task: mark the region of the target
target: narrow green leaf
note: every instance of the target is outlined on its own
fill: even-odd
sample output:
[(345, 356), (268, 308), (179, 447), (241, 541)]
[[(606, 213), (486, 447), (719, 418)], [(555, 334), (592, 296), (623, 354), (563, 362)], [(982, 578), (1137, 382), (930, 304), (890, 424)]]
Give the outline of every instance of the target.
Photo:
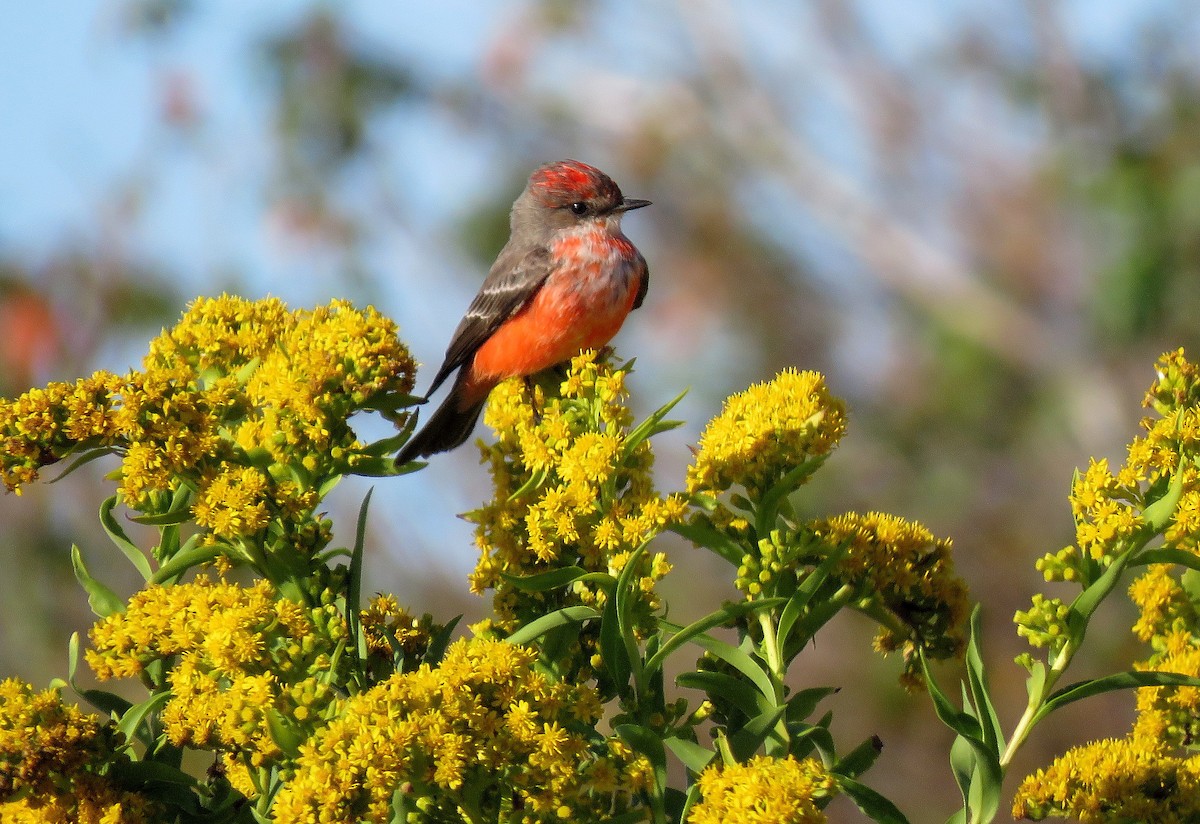
[(150, 577), (149, 583), (164, 584), (183, 574), (191, 568), (217, 557), (223, 552), (220, 545), (200, 543), (201, 533), (196, 533), (177, 551), (169, 561), (164, 564)]
[(1155, 548), (1142, 551), (1130, 562), (1129, 567), (1147, 566), (1157, 564), (1167, 564), (1181, 566), (1194, 571), (1200, 571), (1200, 556), (1190, 551), (1171, 548)]
[[(831, 550), (818, 566), (806, 575), (789, 600), (780, 617), (777, 633), (780, 650), (785, 649), (794, 627), (807, 608), (811, 600), (835, 569), (848, 550), (850, 542), (843, 542)], [(819, 627), (810, 627), (807, 634), (811, 636)]]
[(693, 522), (673, 524), (668, 529), (686, 539), (696, 546), (710, 550), (721, 557), (735, 567), (740, 565), (747, 549), (733, 539), (709, 524), (694, 519)]
[(696, 636), (748, 614), (773, 608), (787, 602), (782, 598), (770, 598), (753, 601), (744, 601), (726, 604), (719, 609), (683, 628), (672, 636), (663, 646), (646, 661), (645, 670), (648, 675), (656, 671), (673, 651)]
[(619, 694), (624, 694), (633, 672), (628, 653), (628, 649), (622, 634), (618, 600), (614, 592), (620, 588), (619, 582), (610, 593), (603, 610), (598, 640), (603, 666), (616, 688)]
[[(729, 664), (747, 677), (768, 702), (774, 702), (775, 691), (772, 681), (762, 665), (747, 653), (729, 644), (702, 634), (691, 639), (694, 643)], [(668, 622), (660, 621), (661, 624), (669, 626)]]
[(828, 457), (828, 453), (824, 455), (808, 458), (799, 465), (792, 468), (761, 497), (756, 510), (756, 534), (761, 538), (769, 534), (775, 525), (781, 501), (797, 489), (814, 473), (820, 468)]
[(729, 746), (735, 757), (740, 762), (744, 762), (756, 753), (768, 738), (775, 734), (778, 722), (786, 710), (786, 706), (778, 706), (753, 718), (742, 728), (729, 736)]
[(889, 800), (876, 791), (851, 778), (838, 776), (837, 782), (839, 787), (870, 820), (882, 824), (908, 824), (908, 820), (896, 806)]
[(108, 587), (91, 576), (84, 563), (79, 547), (73, 544), (71, 550), (71, 559), (75, 576), (88, 595), (88, 602), (94, 614), (101, 618), (124, 611), (125, 603)]
[(789, 698), (786, 703), (788, 708), (787, 717), (790, 722), (801, 721), (809, 717), (815, 710), (817, 705), (822, 699), (838, 692), (839, 688), (829, 687), (814, 687), (798, 691)]
[(1071, 631), (1075, 633), (1077, 644), (1083, 640), (1088, 620), (1103, 600), (1115, 587), (1133, 555), (1133, 551), (1127, 549), (1113, 560), (1109, 567), (1072, 602), (1068, 622)]
[(1054, 711), (1082, 699), (1107, 692), (1124, 689), (1171, 686), (1200, 687), (1200, 678), (1173, 673), (1150, 671), (1126, 671), (1095, 679), (1091, 679), (1071, 684), (1057, 690), (1049, 697), (1034, 717), (1035, 723)]
[(267, 707), (265, 714), (269, 733), (272, 739), (288, 757), (295, 757), (305, 739), (303, 732), (294, 722), (284, 716), (273, 707)]
[(153, 746), (155, 736), (148, 727), (143, 729), (147, 716), (161, 708), (171, 697), (171, 692), (164, 691), (155, 694), (146, 700), (130, 707), (121, 714), (117, 727), (129, 741), (138, 740), (148, 748)]
[(355, 541), (351, 555), (347, 588), (346, 618), (351, 647), (360, 662), (367, 658), (366, 638), (361, 631), (361, 608), (362, 574), (366, 525), (370, 502), (375, 487), (371, 487), (365, 495), (359, 510), (356, 526)]
[(715, 752), (695, 742), (674, 736), (664, 738), (664, 743), (686, 768), (695, 774), (700, 773), (716, 756)]
[(873, 765), (881, 753), (883, 746), (881, 739), (877, 736), (871, 736), (844, 756), (840, 758), (830, 771), (841, 777), (855, 778), (861, 775)]
[(1144, 522), (1156, 533), (1161, 532), (1171, 521), (1182, 495), (1184, 471), (1176, 471), (1167, 490), (1158, 500), (1143, 508), (1142, 513)]
[(160, 526), (178, 525), (191, 520), (192, 514), (190, 508), (178, 511), (168, 512), (158, 514), (140, 515), (131, 517), (130, 520), (141, 525)]
[(989, 691), (986, 671), (980, 647), (981, 629), (981, 605), (975, 605), (970, 618), (970, 631), (965, 660), (971, 697), (981, 728), (984, 743), (999, 757), (1000, 746), (1004, 739), (1004, 733)]
[[(461, 620), (463, 616), (460, 614), (452, 619), (430, 638), (429, 644), (422, 662), (433, 666), (440, 663), (450, 642), (454, 628)], [(520, 643), (514, 641), (508, 640), (513, 643)]]
[[(645, 680), (643, 663), (637, 640), (637, 629), (633, 622), (633, 612), (640, 594), (640, 589), (634, 581), (639, 563), (646, 550), (646, 543), (629, 555), (629, 556), (617, 579), (616, 583), (610, 594), (610, 599), (615, 600), (618, 636), (624, 647), (625, 657), (639, 695), (644, 692)], [(602, 624), (601, 635), (603, 640), (604, 628)]]
[(682, 687), (701, 690), (707, 694), (730, 702), (749, 718), (753, 717), (771, 708), (766, 698), (749, 683), (730, 674), (704, 671), (682, 672), (676, 679), (676, 684)]
[(625, 723), (614, 725), (613, 730), (625, 743), (648, 759), (653, 767), (657, 787), (660, 795), (665, 790), (667, 781), (666, 768), (666, 757), (664, 744), (658, 733), (651, 729), (637, 724)]
[(1026, 682), (1027, 695), (1031, 698), (1040, 702), (1045, 686), (1047, 670), (1043, 661), (1034, 661)]
[(507, 642), (514, 644), (526, 644), (536, 639), (546, 632), (555, 627), (571, 623), (580, 623), (584, 621), (601, 617), (599, 612), (591, 606), (573, 606), (560, 609), (541, 617), (518, 629), (507, 638)]
[(960, 735), (965, 737), (977, 739), (982, 735), (978, 721), (969, 714), (955, 709), (945, 694), (938, 685), (929, 667), (928, 661), (922, 653), (921, 658), (928, 693), (933, 703), (936, 715), (948, 727)]
[(113, 514), (113, 510), (117, 504), (117, 497), (114, 495), (105, 500), (100, 507), (100, 520), (111, 541), (122, 551), (142, 576), (144, 580), (149, 580), (152, 575), (150, 563), (146, 556), (129, 538)]
[(673, 399), (657, 409), (626, 435), (619, 463), (623, 463), (644, 440), (657, 434), (681, 426), (683, 421), (664, 421), (665, 416), (684, 398), (689, 390), (685, 389)]
[[(531, 575), (520, 576), (501, 573), (502, 577), (516, 588), (525, 592), (542, 592), (567, 586), (590, 574), (584, 569), (577, 566), (569, 566)], [(592, 573), (599, 575), (611, 582), (615, 582), (614, 577), (601, 573)]]
[(99, 458), (112, 453), (112, 447), (100, 447), (82, 452), (79, 456), (74, 459), (69, 465), (53, 478), (46, 482), (50, 484), (57, 483), (83, 466)]

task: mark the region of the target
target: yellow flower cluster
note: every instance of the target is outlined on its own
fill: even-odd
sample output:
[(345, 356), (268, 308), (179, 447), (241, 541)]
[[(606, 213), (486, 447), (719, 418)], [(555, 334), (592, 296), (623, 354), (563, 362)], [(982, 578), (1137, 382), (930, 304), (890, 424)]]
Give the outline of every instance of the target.
[(699, 777), (700, 801), (689, 811), (688, 824), (725, 824), (732, 821), (741, 824), (820, 824), (827, 820), (817, 803), (833, 796), (837, 790), (833, 778), (813, 759), (798, 761), (790, 755), (784, 759), (757, 756), (744, 764), (716, 765), (706, 768)]
[(742, 485), (752, 498), (760, 496), (791, 471), (801, 466), (806, 460), (827, 455), (845, 432), (846, 414), (843, 402), (829, 393), (822, 375), (811, 371), (798, 372), (789, 368), (769, 382), (755, 385), (728, 398), (722, 412), (710, 422), (702, 433), (696, 458), (687, 475), (687, 492), (715, 495), (735, 485)]
[(267, 714), (274, 711), (304, 727), (311, 727), (335, 698), (329, 683), (339, 681), (332, 669), (334, 652), (347, 636), (344, 622), (329, 596), (324, 604), (311, 609), (279, 595), (268, 581), (260, 580), (249, 588), (199, 577), (193, 583), (150, 587), (132, 596), (126, 610), (98, 621), (89, 632), (94, 649), (86, 651), (86, 659), (100, 679), (141, 676), (155, 660), (171, 664), (165, 680), (172, 693), (160, 716), (167, 735), (175, 745), (246, 753), (246, 761), (254, 768), (282, 755), (271, 735)]
[[(527, 593), (516, 588), (505, 576), (526, 576), (568, 566), (618, 576), (638, 548), (683, 516), (687, 505), (680, 495), (659, 496), (650, 475), (653, 458), (649, 441), (629, 442), (630, 413), (625, 405), (627, 367), (616, 368), (592, 351), (575, 357), (557, 395), (537, 389), (531, 400), (522, 381), (510, 381), (496, 388), (489, 399), (486, 422), (497, 431), (497, 443), (484, 449), (483, 458), (490, 466), (495, 491), (493, 500), (468, 516), (476, 525), (476, 543), (482, 555), (470, 579), (474, 593), (494, 588), (497, 625), (506, 632), (557, 607), (573, 604), (602, 605), (605, 591), (590, 584), (578, 583), (571, 593), (555, 592)], [(653, 585), (671, 569), (663, 554), (639, 556), (637, 578), (643, 597), (635, 619), (644, 623), (659, 604)]]
[(389, 665), (401, 657), (406, 665), (412, 661), (419, 661), (428, 649), (433, 629), (432, 618), (428, 614), (415, 619), (408, 610), (401, 606), (393, 595), (377, 594), (361, 613), (361, 625), (368, 654), (382, 657)]
[(0, 821), (16, 824), (53, 824), (69, 821), (84, 824), (138, 824), (160, 820), (158, 806), (137, 795), (118, 788), (104, 773), (113, 761), (125, 758), (117, 753), (121, 738), (111, 724), (102, 724), (97, 717), (82, 713), (77, 706), (62, 703), (58, 689), (35, 692), (29, 685), (14, 679), (0, 680)]
[(453, 820), (496, 820), (501, 810), (520, 811), (512, 821), (604, 820), (626, 809), (632, 794), (644, 789), (652, 771), (643, 759), (597, 746), (577, 730), (593, 725), (602, 713), (598, 695), (592, 688), (551, 681), (536, 669), (537, 652), (497, 641), (473, 639), (452, 643), (441, 665), (398, 675), (341, 703), (340, 713), (300, 748), (294, 775), (275, 798), (272, 813), (279, 824), (296, 822), (393, 821), (393, 799), (404, 805), (411, 823)]
[(1105, 460), (1093, 460), (1086, 471), (1076, 477), (1070, 498), (1077, 527), (1076, 545), (1043, 557), (1037, 564), (1047, 581), (1080, 580), (1085, 563), (1107, 564), (1129, 546), (1129, 541), (1146, 526), (1144, 509), (1165, 492), (1168, 480), (1181, 484), (1180, 500), (1163, 524), (1153, 524), (1169, 546), (1200, 553), (1200, 406), (1200, 369), (1186, 358), (1182, 349), (1164, 354), (1156, 365), (1156, 379), (1147, 392), (1144, 405), (1153, 409), (1158, 415), (1144, 417), (1140, 424), (1145, 434), (1134, 439), (1129, 446), (1125, 463), (1114, 473)]
[(197, 519), (221, 538), (261, 532), (273, 514), (302, 512), (316, 503), (307, 481), (354, 468), (360, 446), (346, 420), (354, 410), (370, 408), (387, 394), (411, 392), (415, 368), (392, 323), (370, 308), (360, 312), (342, 300), (312, 311), (290, 311), (276, 298), (256, 302), (224, 296), (194, 301), (177, 326), (152, 342), (142, 371), (120, 377), (102, 371), (71, 384), (59, 382), (0, 403), (0, 477), (13, 492), (36, 479), (40, 469), (75, 452), (99, 447), (122, 454), (120, 493), (131, 508), (151, 512), (184, 483), (197, 490)]
[[(1082, 579), (1083, 564), (1099, 562), (1101, 566), (1157, 533), (1167, 548), (1200, 553), (1200, 476), (1196, 473), (1200, 447), (1200, 371), (1180, 350), (1163, 355), (1157, 365), (1157, 377), (1144, 402), (1159, 415), (1141, 421), (1146, 434), (1132, 441), (1125, 464), (1114, 474), (1105, 461), (1094, 461), (1074, 482), (1071, 499), (1077, 526), (1077, 546), (1043, 558), (1038, 564), (1048, 580)], [(1200, 733), (1200, 690), (1189, 687), (1139, 688), (1136, 719), (1128, 737), (1094, 742), (1068, 751), (1048, 768), (1026, 778), (1014, 800), (1014, 815), (1039, 819), (1051, 815), (1066, 815), (1084, 821), (1135, 821), (1180, 822), (1200, 820), (1200, 756), (1190, 755), (1187, 749)], [(1200, 677), (1200, 617), (1192, 594), (1194, 585), (1169, 564), (1150, 564), (1128, 591), (1140, 614), (1132, 632), (1150, 646), (1151, 654), (1134, 668)], [(1016, 614), (1020, 632), (1034, 643), (1057, 643), (1065, 631), (1065, 609), (1058, 599), (1035, 598), (1032, 610)], [(1174, 510), (1149, 516), (1150, 507), (1166, 494), (1169, 481), (1182, 486)]]
[(1200, 756), (1183, 759), (1169, 755), (1154, 739), (1138, 737), (1117, 740), (1105, 739), (1070, 750), (1046, 769), (1039, 770), (1024, 780), (1013, 799), (1013, 818), (1043, 819), (1049, 815), (1061, 815), (1092, 824), (1112, 822), (1154, 822), (1158, 824), (1183, 824), (1200, 820)]
[(865, 514), (849, 513), (806, 526), (830, 548), (847, 547), (833, 577), (854, 590), (858, 603), (865, 599), (888, 616), (874, 644), (881, 653), (902, 650), (904, 661), (903, 682), (912, 686), (921, 684), (918, 649), (933, 659), (960, 656), (965, 645), (964, 627), (968, 614), (968, 592), (965, 582), (955, 574), (949, 539), (937, 539), (925, 526), (891, 515), (874, 512)]

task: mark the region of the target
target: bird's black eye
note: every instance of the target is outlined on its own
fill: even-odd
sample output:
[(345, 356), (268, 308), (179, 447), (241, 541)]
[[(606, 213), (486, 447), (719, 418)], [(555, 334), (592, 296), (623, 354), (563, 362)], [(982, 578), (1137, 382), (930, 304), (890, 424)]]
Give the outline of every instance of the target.
[(570, 212), (577, 216), (584, 216), (589, 210), (588, 204), (584, 202), (574, 202), (569, 205)]

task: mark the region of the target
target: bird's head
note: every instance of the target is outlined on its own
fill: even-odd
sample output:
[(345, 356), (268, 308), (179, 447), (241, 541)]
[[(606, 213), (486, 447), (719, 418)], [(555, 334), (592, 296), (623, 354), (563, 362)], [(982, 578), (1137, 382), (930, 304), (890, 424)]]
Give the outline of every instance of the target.
[(624, 197), (620, 189), (612, 179), (596, 168), (575, 160), (563, 160), (542, 165), (532, 173), (525, 189), (514, 205), (512, 215), (512, 227), (515, 233), (519, 228), (548, 233), (578, 225), (588, 221), (606, 221), (614, 230), (619, 224), (620, 216), (627, 211), (650, 205), (650, 201)]

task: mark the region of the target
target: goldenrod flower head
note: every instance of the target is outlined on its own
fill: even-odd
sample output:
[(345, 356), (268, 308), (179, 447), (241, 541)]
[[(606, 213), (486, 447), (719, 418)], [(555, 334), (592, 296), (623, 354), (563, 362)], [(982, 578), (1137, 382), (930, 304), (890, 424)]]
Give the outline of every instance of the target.
[(246, 463), (245, 453), (263, 450), (278, 464), (317, 469), (336, 450), (351, 451), (358, 445), (346, 418), (384, 394), (411, 392), (415, 367), (405, 347), (397, 340), (395, 326), (371, 308), (361, 312), (342, 300), (311, 311), (290, 311), (276, 298), (256, 302), (228, 296), (195, 300), (178, 325), (152, 342), (142, 371), (119, 377), (102, 371), (72, 384), (56, 383), (0, 403), (0, 435), (6, 448), (0, 458), (0, 476), (11, 491), (36, 479), (38, 470), (83, 445), (113, 449), (123, 455), (121, 493), (132, 508), (146, 508), (157, 494), (173, 492), (183, 480), (211, 476), (222, 461)]
[(756, 756), (745, 764), (715, 765), (707, 767), (699, 777), (700, 801), (692, 807), (688, 816), (688, 824), (725, 824), (731, 822), (750, 824), (819, 824), (828, 820), (817, 804), (831, 797), (837, 791), (834, 780), (815, 759), (796, 760), (792, 755), (784, 759)]
[(1012, 812), (1014, 818), (1042, 819), (1052, 814), (1095, 824), (1118, 821), (1180, 823), (1200, 820), (1200, 756), (1183, 759), (1168, 754), (1160, 743), (1150, 739), (1102, 739), (1070, 750), (1050, 765), (1025, 779), (1014, 797)]
[[(680, 495), (659, 496), (650, 475), (653, 457), (648, 440), (633, 444), (628, 440), (631, 415), (625, 405), (627, 369), (589, 351), (574, 358), (557, 394), (537, 388), (531, 399), (521, 381), (508, 381), (490, 395), (485, 421), (496, 429), (497, 443), (483, 449), (483, 459), (490, 467), (495, 492), (492, 500), (468, 516), (477, 524), (476, 543), (482, 554), (470, 581), (473, 592), (494, 589), (495, 627), (504, 633), (559, 606), (578, 604), (601, 605), (606, 596), (601, 588), (581, 583), (569, 591), (526, 593), (515, 587), (505, 576), (526, 576), (573, 565), (591, 572), (618, 574), (639, 547), (684, 515), (687, 505)], [(634, 620), (648, 627), (649, 615), (660, 605), (653, 586), (671, 568), (662, 555), (637, 555), (637, 578), (642, 597)]]
[(787, 473), (811, 458), (823, 456), (832, 450), (846, 430), (846, 415), (843, 402), (829, 393), (822, 375), (816, 372), (788, 369), (769, 382), (758, 384), (728, 398), (722, 412), (708, 424), (701, 436), (694, 464), (688, 469), (687, 492), (715, 495), (735, 485), (743, 486), (752, 498), (766, 491)]
[(160, 715), (166, 732), (174, 744), (202, 748), (252, 751), (267, 759), (281, 755), (267, 725), (267, 711), (275, 710), (310, 727), (335, 697), (329, 686), (331, 658), (347, 634), (343, 618), (333, 605), (308, 607), (280, 596), (269, 582), (261, 579), (249, 588), (200, 576), (192, 583), (147, 588), (131, 597), (127, 609), (96, 622), (89, 634), (95, 648), (84, 653), (89, 664), (100, 679), (139, 676), (155, 660), (173, 664), (166, 678), (173, 693)]
[(77, 706), (63, 703), (57, 689), (38, 691), (16, 679), (0, 680), (0, 822), (84, 822), (88, 824), (138, 824), (159, 820), (160, 807), (139, 796), (119, 789), (105, 774), (112, 762), (126, 758), (117, 751), (123, 740), (112, 723), (82, 712)]
[[(557, 821), (565, 808), (573, 820), (594, 820), (613, 809), (613, 796), (596, 788), (589, 780), (601, 767), (620, 770), (622, 762), (597, 751), (578, 729), (578, 721), (590, 726), (598, 719), (599, 703), (591, 687), (553, 682), (535, 669), (536, 652), (502, 642), (476, 638), (454, 642), (439, 666), (422, 665), (417, 671), (393, 676), (388, 681), (344, 701), (337, 716), (302, 746), (293, 777), (276, 798), (272, 812), (277, 822), (364, 820), (372, 822), (392, 821), (392, 801), (398, 790), (405, 795), (408, 808), (422, 811), (421, 821), (459, 819), (458, 799), (473, 797), (495, 805), (481, 789), (504, 785), (514, 788), (513, 805), (523, 809), (525, 822)], [(579, 705), (596, 708), (581, 718), (577, 714)]]
[(965, 582), (955, 573), (949, 539), (937, 539), (924, 525), (883, 513), (872, 512), (867, 514), (851, 513), (808, 524), (806, 529), (830, 547), (847, 547), (834, 576), (893, 615), (894, 624), (883, 627), (874, 644), (884, 654), (899, 649), (904, 657), (903, 681), (912, 687), (921, 684), (918, 648), (931, 658), (945, 658), (960, 655), (965, 645), (964, 629), (968, 613), (968, 592)]

